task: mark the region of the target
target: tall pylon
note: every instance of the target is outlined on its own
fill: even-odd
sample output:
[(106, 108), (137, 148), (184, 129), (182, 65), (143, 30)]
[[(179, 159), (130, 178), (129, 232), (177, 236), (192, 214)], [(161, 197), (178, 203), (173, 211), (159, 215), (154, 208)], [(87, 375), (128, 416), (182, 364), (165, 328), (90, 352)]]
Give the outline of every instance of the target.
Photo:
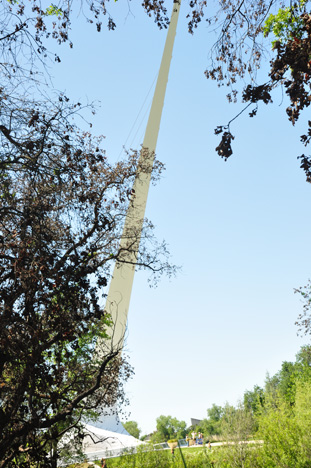
[[(176, 32), (181, 0), (173, 0), (173, 9), (153, 99), (148, 120), (143, 143), (138, 162), (138, 168), (132, 190), (132, 195), (127, 212), (119, 249), (121, 258), (115, 265), (106, 301), (105, 309), (111, 316), (113, 325), (108, 331), (110, 338), (98, 338), (94, 354), (94, 359), (100, 358), (108, 352), (114, 351), (121, 352), (123, 345), (134, 276), (142, 230), (157, 141), (173, 49)], [(109, 408), (103, 408), (102, 414), (93, 426), (89, 424), (85, 426), (89, 436), (85, 436), (83, 444), (84, 453), (90, 459), (98, 459), (109, 454), (112, 449), (109, 444), (105, 447), (105, 441), (110, 441), (118, 438), (118, 434), (128, 434), (119, 419), (116, 406)]]
[(126, 217), (120, 244), (120, 251), (121, 259), (115, 265), (106, 301), (105, 309), (111, 316), (113, 325), (110, 331), (111, 341), (102, 339), (98, 340), (95, 353), (103, 353), (107, 345), (112, 349), (122, 349), (126, 329), (129, 306), (142, 229), (150, 182), (163, 107), (169, 72), (177, 26), (180, 7), (180, 0), (174, 0), (172, 13), (154, 94), (138, 164), (138, 168)]

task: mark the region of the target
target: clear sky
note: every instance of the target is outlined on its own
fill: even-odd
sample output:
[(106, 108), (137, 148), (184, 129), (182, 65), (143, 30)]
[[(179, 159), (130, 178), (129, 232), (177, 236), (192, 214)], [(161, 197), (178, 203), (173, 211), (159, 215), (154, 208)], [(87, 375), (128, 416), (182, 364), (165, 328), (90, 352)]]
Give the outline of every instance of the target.
[[(296, 157), (305, 151), (298, 139), (305, 129), (302, 123), (293, 128), (285, 116), (286, 103), (280, 90), (276, 93), (273, 106), (261, 105), (257, 117), (250, 119), (247, 113), (234, 122), (231, 129), (236, 138), (233, 143), (234, 155), (227, 163), (220, 159), (214, 150), (220, 140), (212, 131), (217, 125), (224, 124), (243, 108), (241, 104), (228, 104), (226, 98), (227, 90), (204, 78), (209, 50), (215, 38), (203, 22), (192, 37), (187, 31), (188, 2), (183, 3), (181, 10), (157, 147), (157, 156), (167, 168), (159, 184), (150, 188), (146, 216), (154, 222), (158, 238), (167, 240), (174, 263), (182, 266), (182, 270), (174, 280), (163, 279), (155, 290), (149, 288), (145, 272), (136, 274), (130, 307), (126, 350), (136, 373), (126, 388), (130, 402), (128, 409), (129, 418), (135, 420), (144, 433), (154, 431), (158, 415), (170, 415), (190, 423), (190, 418), (205, 418), (207, 409), (214, 403), (222, 405), (227, 401), (233, 404), (255, 385), (263, 385), (267, 371), (272, 375), (279, 370), (283, 360), (294, 360), (299, 348), (308, 340), (297, 337), (294, 323), (303, 306), (293, 289), (305, 284), (310, 276), (310, 204), (311, 186), (307, 183)], [(98, 33), (80, 17), (74, 20), (74, 49), (61, 45), (62, 63), (51, 68), (55, 86), (74, 100), (101, 102), (99, 109), (93, 120), (94, 134), (104, 134), (107, 153), (111, 160), (119, 159), (122, 146), (138, 148), (142, 142), (152, 93), (147, 96), (159, 68), (166, 32), (158, 29), (136, 0), (130, 3), (120, 0), (110, 5), (110, 12), (117, 22), (116, 31)], [(172, 2), (166, 2), (170, 11)], [(143, 105), (141, 116), (136, 118)]]

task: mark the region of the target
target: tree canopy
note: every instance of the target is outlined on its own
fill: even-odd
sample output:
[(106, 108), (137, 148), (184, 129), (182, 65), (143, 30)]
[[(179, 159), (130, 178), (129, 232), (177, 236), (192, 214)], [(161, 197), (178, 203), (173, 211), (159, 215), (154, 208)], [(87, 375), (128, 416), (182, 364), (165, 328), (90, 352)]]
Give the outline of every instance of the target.
[[(213, 6), (206, 0), (190, 0), (187, 13), (188, 31), (192, 34), (203, 21), (219, 35), (209, 53), (209, 62), (205, 71), (205, 76), (228, 88), (227, 99), (236, 103), (240, 94), (245, 107), (228, 122), (217, 126), (214, 133), (221, 135), (221, 140), (216, 150), (220, 157), (226, 160), (233, 154), (232, 143), (234, 139), (231, 129), (232, 122), (243, 112), (248, 110), (250, 117), (255, 117), (261, 103), (271, 104), (273, 99), (273, 91), (279, 87), (283, 89), (289, 104), (286, 110), (290, 122), (294, 125), (311, 102), (310, 86), (311, 82), (310, 45), (310, 0), (262, 0), (255, 2), (251, 0), (218, 0)], [(61, 1), (56, 5), (44, 6), (39, 2), (32, 0), (26, 3), (7, 0), (1, 3), (0, 46), (1, 50), (2, 78), (12, 80), (12, 76), (26, 75), (28, 79), (41, 69), (39, 64), (46, 66), (49, 57), (57, 62), (61, 60), (61, 53), (51, 53), (53, 40), (60, 44), (67, 43), (72, 47), (70, 32), (72, 25), (71, 18), (75, 11), (75, 3)], [(112, 0), (82, 0), (80, 6), (80, 11), (89, 23), (95, 26), (99, 33), (103, 25), (113, 31), (118, 26), (110, 13), (109, 5)], [(165, 28), (169, 25), (168, 9), (172, 8), (163, 0), (146, 0), (141, 4), (147, 15), (153, 19), (159, 28)], [(298, 158), (306, 176), (306, 181), (311, 182), (311, 156), (302, 153)], [(258, 71), (269, 54), (272, 46), (272, 56), (268, 75), (262, 83), (257, 80)], [(301, 142), (305, 147), (309, 146), (311, 131), (308, 119), (305, 132), (300, 138)]]
[[(227, 97), (230, 102), (237, 102), (239, 91), (239, 81), (245, 83), (241, 92), (242, 102), (246, 104), (243, 110), (226, 125), (219, 125), (214, 132), (222, 135), (221, 141), (216, 150), (220, 156), (226, 160), (233, 154), (232, 143), (234, 137), (230, 129), (230, 124), (243, 112), (249, 108), (249, 117), (254, 117), (257, 113), (260, 103), (268, 104), (272, 103), (273, 91), (278, 87), (282, 87), (289, 102), (286, 112), (291, 123), (295, 125), (304, 110), (309, 107), (311, 100), (310, 88), (311, 82), (310, 41), (311, 23), (310, 4), (308, 0), (289, 1), (263, 0), (256, 2), (249, 0), (233, 1), (219, 1), (220, 9), (218, 15), (208, 19), (210, 23), (218, 22), (220, 31), (218, 38), (210, 54), (210, 64), (205, 73), (206, 77), (217, 81), (220, 86), (226, 85), (229, 90)], [(269, 45), (272, 50), (269, 73), (264, 83), (257, 83), (257, 73), (266, 57)], [(311, 157), (303, 154), (297, 157), (300, 161), (300, 167), (304, 170), (307, 182), (311, 182)], [(310, 142), (310, 121), (308, 120), (305, 134), (300, 137), (302, 144), (307, 147)]]
[(138, 423), (135, 421), (127, 421), (123, 423), (122, 422), (123, 426), (129, 434), (138, 439), (139, 439), (141, 431), (138, 426)]
[[(133, 180), (137, 170), (143, 171), (145, 167), (137, 165), (138, 158), (136, 153), (129, 155), (128, 159), (113, 166), (109, 164), (101, 143), (101, 138), (95, 139), (87, 132), (79, 130), (69, 119), (80, 108), (69, 104), (64, 96), (57, 105), (49, 107), (47, 103), (13, 101), (8, 95), (1, 105), (2, 124), (0, 128), (1, 149), (0, 154), (1, 213), (0, 230), (0, 331), (1, 354), (0, 361), (1, 418), (0, 466), (6, 466), (19, 453), (27, 451), (28, 457), (35, 456), (42, 450), (45, 455), (48, 440), (58, 440), (65, 430), (78, 422), (85, 411), (107, 406), (122, 398), (122, 380), (130, 376), (130, 369), (118, 358), (119, 349), (113, 349), (101, 358), (92, 359), (95, 344), (98, 337), (105, 339), (110, 320), (104, 309), (104, 289), (108, 282), (112, 262), (123, 258), (119, 242)], [(142, 247), (138, 265), (159, 272), (171, 269), (160, 253), (167, 255), (161, 245), (150, 247), (153, 243), (152, 226), (146, 223), (142, 235)], [(134, 227), (128, 234), (133, 241), (141, 234)], [(158, 176), (162, 166), (157, 163), (153, 174), (154, 181)]]
[(184, 438), (186, 434), (186, 425), (185, 421), (181, 421), (169, 415), (168, 416), (162, 415), (156, 419), (156, 432), (153, 434), (152, 439), (153, 443), (158, 443), (166, 441), (170, 439), (177, 438), (177, 439)]

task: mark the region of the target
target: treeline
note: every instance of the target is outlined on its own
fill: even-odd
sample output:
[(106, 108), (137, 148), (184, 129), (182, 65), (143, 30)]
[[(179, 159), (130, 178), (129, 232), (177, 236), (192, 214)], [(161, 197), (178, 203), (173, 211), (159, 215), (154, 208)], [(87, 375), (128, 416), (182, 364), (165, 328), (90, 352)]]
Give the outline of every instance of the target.
[(295, 407), (297, 394), (301, 391), (302, 386), (306, 387), (311, 386), (311, 346), (303, 346), (296, 356), (295, 362), (284, 361), (279, 371), (273, 376), (267, 375), (264, 387), (255, 385), (253, 389), (245, 391), (241, 402), (235, 407), (228, 404), (221, 406), (213, 404), (211, 408), (207, 409), (207, 418), (202, 420), (198, 426), (192, 427), (196, 432), (201, 431), (204, 435), (218, 439), (225, 435), (226, 422), (229, 414), (231, 415), (238, 411), (242, 411), (250, 415), (253, 422), (252, 434), (256, 435), (258, 428), (259, 420), (266, 412), (272, 401), (278, 407), (277, 402), (283, 402), (293, 409)]
[[(150, 444), (150, 453), (143, 447), (141, 454), (127, 459), (127, 467), (133, 466), (139, 467), (139, 456), (143, 461), (141, 466), (182, 467), (194, 468), (198, 467), (231, 468), (311, 468), (311, 345), (304, 345), (299, 351), (294, 362), (284, 361), (279, 371), (273, 376), (267, 375), (263, 388), (255, 384), (252, 390), (245, 391), (243, 397), (236, 406), (226, 404), (222, 406), (214, 404), (207, 410), (207, 418), (203, 419), (199, 425), (187, 427), (185, 422), (169, 416), (162, 415), (156, 420), (157, 430), (151, 435), (150, 440), (153, 444), (166, 441), (174, 438), (178, 439), (190, 436), (192, 431), (204, 433), (204, 444), (209, 439), (212, 443), (211, 451), (203, 444), (203, 450), (185, 450), (184, 459), (172, 459), (163, 453), (164, 458), (159, 461), (160, 455), (156, 453)], [(296, 290), (303, 300), (303, 310), (296, 322), (301, 336), (311, 336), (311, 281), (307, 285)], [(123, 467), (120, 460), (118, 467)], [(153, 459), (158, 461), (153, 465)]]
[[(201, 451), (186, 450), (184, 456), (187, 467), (202, 467), (229, 468), (233, 467), (250, 468), (311, 468), (311, 346), (303, 346), (296, 356), (295, 362), (284, 361), (279, 371), (273, 376), (268, 375), (263, 387), (255, 385), (253, 389), (245, 392), (241, 401), (235, 406), (227, 404), (223, 406), (213, 405), (207, 411), (207, 418), (201, 421), (200, 425), (187, 427), (185, 422), (169, 416), (160, 416), (157, 420), (157, 430), (151, 437), (151, 443), (161, 442), (174, 438), (183, 438), (192, 431), (204, 433), (204, 443), (209, 439), (212, 443), (211, 451), (205, 446)], [(145, 463), (154, 460), (161, 458), (161, 466), (184, 466), (183, 462), (179, 455), (173, 461), (167, 454), (162, 456), (155, 454), (151, 448), (149, 453), (145, 451), (131, 460), (127, 457), (128, 466), (135, 460), (136, 466), (140, 466), (138, 462), (138, 457), (143, 457)], [(216, 446), (216, 441), (223, 443)]]
[[(217, 452), (215, 463), (224, 468), (233, 466), (258, 468), (277, 467), (287, 467), (304, 468), (311, 467), (311, 346), (303, 346), (297, 355), (295, 362), (284, 361), (279, 371), (273, 377), (267, 376), (264, 387), (255, 386), (252, 390), (245, 392), (242, 400), (235, 406), (226, 405), (222, 407), (214, 405), (208, 411), (208, 416), (196, 429), (210, 435), (211, 439), (216, 436), (224, 442), (224, 446)], [(263, 441), (258, 444), (246, 443), (252, 441)]]

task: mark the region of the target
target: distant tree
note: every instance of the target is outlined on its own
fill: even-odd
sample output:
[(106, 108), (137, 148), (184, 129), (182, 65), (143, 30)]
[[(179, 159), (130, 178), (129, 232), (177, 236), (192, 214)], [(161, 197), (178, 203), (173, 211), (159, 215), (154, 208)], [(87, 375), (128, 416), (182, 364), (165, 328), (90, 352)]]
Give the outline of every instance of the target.
[(299, 315), (297, 320), (295, 324), (298, 326), (298, 333), (302, 336), (307, 335), (311, 335), (311, 281), (309, 280), (306, 286), (295, 289), (295, 293), (297, 293), (301, 296), (303, 304), (303, 312)]
[(278, 373), (279, 381), (278, 386), (278, 390), (284, 397), (290, 401), (293, 401), (295, 392), (295, 381), (296, 367), (295, 363), (284, 361), (282, 364), (281, 370)]
[(281, 368), (274, 376), (267, 375), (265, 383), (265, 395), (270, 395), (275, 397), (280, 394), (289, 401), (293, 401), (295, 393), (296, 366), (296, 364), (285, 360), (282, 364)]
[(256, 384), (253, 389), (254, 390), (244, 392), (243, 400), (243, 404), (245, 409), (252, 412), (253, 415), (256, 415), (261, 409), (264, 405), (264, 390)]
[(139, 439), (139, 438), (141, 431), (138, 427), (138, 423), (134, 421), (127, 421), (123, 423), (122, 423), (124, 428), (125, 428), (128, 433), (137, 439)]
[(239, 403), (236, 408), (227, 404), (224, 408), (221, 423), (221, 430), (222, 438), (225, 442), (222, 452), (223, 459), (227, 461), (227, 466), (245, 467), (252, 466), (251, 461), (253, 458), (253, 449), (249, 447), (248, 442), (251, 436), (253, 436), (254, 430), (254, 419), (251, 411), (245, 408), (243, 404)]
[(176, 418), (170, 416), (166, 416), (162, 415), (156, 419), (156, 426), (157, 430), (152, 439), (153, 443), (163, 442), (173, 438), (184, 438), (186, 435), (186, 425), (185, 421), (180, 421)]
[(212, 407), (207, 409), (207, 413), (210, 420), (216, 422), (220, 421), (223, 415), (224, 409), (224, 408), (215, 404), (213, 404)]
[(207, 409), (207, 412), (208, 418), (202, 420), (201, 424), (200, 425), (200, 430), (207, 436), (215, 435), (219, 435), (221, 432), (221, 419), (224, 411), (223, 407), (213, 404), (212, 407)]
[(283, 361), (281, 368), (273, 377), (268, 376), (265, 383), (264, 399), (266, 394), (271, 396), (269, 397), (277, 397), (279, 394), (285, 400), (293, 404), (295, 403), (296, 387), (297, 383), (301, 381), (311, 381), (311, 346), (305, 346), (302, 347), (298, 353), (297, 353), (295, 362)]
[(296, 371), (298, 375), (303, 373), (308, 375), (307, 376), (311, 379), (311, 346), (309, 345), (304, 345), (296, 355)]

